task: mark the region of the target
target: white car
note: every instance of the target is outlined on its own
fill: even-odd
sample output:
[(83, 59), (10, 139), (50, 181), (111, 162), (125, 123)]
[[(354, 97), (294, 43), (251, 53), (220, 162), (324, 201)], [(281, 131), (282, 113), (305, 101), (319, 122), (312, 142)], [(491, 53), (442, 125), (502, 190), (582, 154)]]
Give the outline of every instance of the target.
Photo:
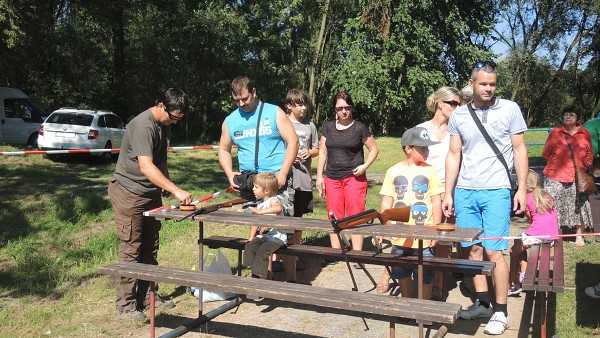
[[(49, 115), (45, 122), (40, 125), (38, 133), (38, 147), (42, 150), (98, 149), (103, 149), (120, 148), (125, 129), (125, 125), (121, 119), (115, 114), (109, 111), (97, 110), (85, 110), (69, 108), (62, 108)], [(108, 162), (111, 158), (111, 152), (92, 153), (92, 155), (98, 155), (103, 162)]]
[(30, 145), (28, 146), (37, 147), (37, 133), (40, 125), (47, 116), (25, 93), (17, 89), (13, 88), (0, 87), (0, 143)]

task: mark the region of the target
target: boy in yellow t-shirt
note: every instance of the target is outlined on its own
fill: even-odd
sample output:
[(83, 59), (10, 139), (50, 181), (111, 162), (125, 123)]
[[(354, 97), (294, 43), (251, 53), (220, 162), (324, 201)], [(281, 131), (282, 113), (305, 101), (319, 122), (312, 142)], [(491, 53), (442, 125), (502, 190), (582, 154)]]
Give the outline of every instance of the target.
[[(441, 222), (441, 195), (445, 190), (440, 180), (436, 169), (425, 162), (429, 153), (428, 146), (439, 143), (431, 140), (426, 129), (418, 126), (405, 131), (400, 142), (407, 158), (388, 169), (380, 193), (382, 195), (381, 212), (389, 208), (409, 205), (411, 209), (410, 220), (405, 224), (420, 226), (433, 226)], [(412, 277), (417, 278), (417, 270), (406, 267), (392, 267), (392, 276), (399, 281), (399, 286), (403, 297), (412, 297)], [(391, 238), (392, 246), (392, 253), (408, 256), (417, 256), (418, 240), (407, 238)], [(425, 269), (423, 280), (424, 288), (423, 295), (424, 299), (430, 299), (434, 274), (431, 270)], [(380, 281), (377, 286), (377, 292), (384, 293), (389, 290), (389, 281), (390, 277), (385, 269)], [(433, 256), (434, 241), (423, 241), (423, 256)]]

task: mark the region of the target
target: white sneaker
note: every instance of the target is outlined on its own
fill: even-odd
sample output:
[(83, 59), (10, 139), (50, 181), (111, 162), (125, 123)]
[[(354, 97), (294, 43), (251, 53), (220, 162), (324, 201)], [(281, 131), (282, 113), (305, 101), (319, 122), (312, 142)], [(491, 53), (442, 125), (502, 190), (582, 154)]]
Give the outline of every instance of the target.
[(484, 306), (480, 304), (479, 300), (476, 300), (476, 302), (460, 312), (459, 317), (462, 319), (470, 320), (472, 319), (485, 317), (488, 318), (493, 316), (493, 310), (491, 304), (490, 304), (489, 308), (485, 308)]
[(499, 335), (505, 332), (505, 330), (509, 327), (507, 318), (503, 312), (495, 312), (494, 314), (485, 327), (484, 333), (492, 335)]

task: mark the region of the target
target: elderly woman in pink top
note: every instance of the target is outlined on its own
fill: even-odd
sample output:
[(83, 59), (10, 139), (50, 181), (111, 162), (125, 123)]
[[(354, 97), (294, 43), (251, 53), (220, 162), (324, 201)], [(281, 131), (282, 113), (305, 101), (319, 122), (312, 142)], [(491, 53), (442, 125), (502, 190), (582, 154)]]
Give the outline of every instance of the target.
[[(584, 168), (592, 164), (593, 152), (590, 133), (578, 121), (581, 114), (580, 108), (575, 106), (566, 106), (562, 112), (563, 125), (557, 128), (553, 128), (549, 135), (542, 153), (542, 157), (548, 160), (544, 172), (545, 179), (544, 188), (553, 198), (558, 214), (558, 221), (560, 226), (574, 228), (577, 234), (583, 233), (584, 228), (593, 228), (589, 199), (589, 194), (578, 193), (576, 188), (575, 179), (576, 175), (569, 145), (572, 150), (577, 167)], [(583, 236), (577, 236), (574, 244), (578, 247), (585, 246)]]

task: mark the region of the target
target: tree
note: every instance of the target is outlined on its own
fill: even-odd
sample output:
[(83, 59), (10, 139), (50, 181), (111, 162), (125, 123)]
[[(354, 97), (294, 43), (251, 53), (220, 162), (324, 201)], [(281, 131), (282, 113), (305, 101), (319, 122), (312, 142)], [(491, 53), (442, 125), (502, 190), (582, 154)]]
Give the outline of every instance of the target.
[(488, 2), (476, 1), (469, 4), (446, 2), (410, 2), (387, 0), (364, 0), (359, 2), (362, 10), (357, 16), (347, 21), (343, 32), (333, 86), (335, 90), (349, 90), (355, 102), (359, 102), (357, 109), (361, 119), (371, 124), (374, 130), (386, 134), (394, 130), (400, 132), (407, 127), (423, 120), (425, 116), (425, 99), (432, 91), (443, 85), (457, 85), (466, 79), (475, 60), (487, 55), (479, 38), (490, 30), (496, 10)]
[[(590, 1), (525, 0), (504, 0), (499, 3), (504, 8), (499, 17), (502, 24), (496, 27), (506, 27), (495, 31), (495, 37), (509, 48), (510, 61), (506, 70), (514, 75), (511, 84), (512, 91), (509, 99), (521, 102), (523, 110), (528, 112), (528, 124), (537, 126), (545, 120), (548, 111), (559, 111), (557, 107), (548, 106), (550, 94), (556, 92), (553, 87), (560, 88), (564, 86), (560, 83), (565, 79), (565, 70), (570, 69), (575, 73), (573, 77), (577, 82), (581, 57), (591, 40), (591, 36), (588, 32), (597, 25), (598, 15), (594, 11)], [(552, 69), (547, 78), (539, 79), (536, 65), (540, 59), (547, 59)], [(536, 90), (534, 97), (529, 87), (533, 84), (542, 90)], [(573, 97), (568, 97), (562, 105), (572, 102), (576, 103)]]

